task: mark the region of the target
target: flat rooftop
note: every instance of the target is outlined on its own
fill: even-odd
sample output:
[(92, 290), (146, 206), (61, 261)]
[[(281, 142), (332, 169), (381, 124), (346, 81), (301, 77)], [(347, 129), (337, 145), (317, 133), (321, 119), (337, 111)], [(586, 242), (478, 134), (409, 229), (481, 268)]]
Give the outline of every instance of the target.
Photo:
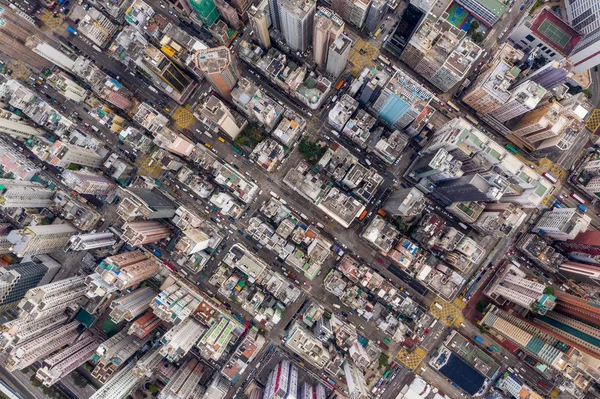
[(228, 67), (232, 60), (230, 51), (227, 47), (221, 46), (215, 48), (203, 49), (196, 52), (195, 57), (195, 63), (197, 68), (203, 72), (208, 73), (218, 73)]
[(573, 49), (581, 39), (581, 35), (564, 21), (559, 18), (549, 9), (545, 7), (534, 20), (531, 26), (531, 31), (556, 51), (565, 57), (569, 56)]

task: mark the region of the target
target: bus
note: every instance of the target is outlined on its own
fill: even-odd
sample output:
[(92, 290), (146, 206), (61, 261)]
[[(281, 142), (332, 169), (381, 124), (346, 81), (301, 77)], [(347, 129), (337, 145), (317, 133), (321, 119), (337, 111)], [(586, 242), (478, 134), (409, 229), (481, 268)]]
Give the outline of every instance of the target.
[(510, 152), (514, 154), (518, 154), (518, 150), (511, 145), (507, 143), (505, 146), (506, 149), (510, 151)]
[(450, 101), (449, 102), (448, 100), (447, 105), (457, 112), (460, 112), (460, 110), (455, 104)]
[(377, 59), (379, 60), (378, 61), (382, 63), (386, 66), (390, 66), (390, 63), (387, 59), (380, 55), (380, 57), (379, 55)]
[(96, 45), (92, 45), (92, 48), (97, 51), (97, 52), (102, 53), (102, 49)]
[(377, 38), (378, 36), (381, 32), (381, 28), (379, 28), (375, 33), (373, 36), (375, 37), (373, 38)]
[(365, 209), (361, 214), (358, 219), (360, 221), (364, 220), (368, 213), (369, 212)]
[(542, 174), (544, 175), (543, 176), (551, 182), (551, 183), (556, 184), (558, 181), (559, 180), (550, 174), (546, 172)]
[(479, 125), (479, 121), (477, 120), (472, 116), (466, 113), (465, 118), (475, 126), (477, 126)]
[(560, 202), (556, 201), (554, 205), (555, 208), (564, 208), (564, 207)]
[(573, 198), (582, 205), (586, 203), (586, 201), (584, 200), (579, 196), (575, 193), (571, 193), (571, 197)]
[(343, 78), (342, 80), (339, 81), (335, 88), (337, 90), (338, 90), (343, 86), (344, 82)]

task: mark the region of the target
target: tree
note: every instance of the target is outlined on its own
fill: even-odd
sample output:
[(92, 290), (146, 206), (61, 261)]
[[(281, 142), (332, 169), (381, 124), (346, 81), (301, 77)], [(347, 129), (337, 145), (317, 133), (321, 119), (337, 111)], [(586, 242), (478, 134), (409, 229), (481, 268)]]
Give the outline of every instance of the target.
[(158, 387), (155, 385), (151, 385), (153, 384), (149, 385), (148, 390), (150, 392), (154, 394), (155, 393), (159, 391)]
[(587, 88), (582, 91), (587, 98), (592, 98), (593, 94), (591, 90), (592, 89)]
[(484, 39), (484, 35), (480, 32), (474, 32), (471, 36), (472, 41), (476, 43), (481, 43)]
[(479, 329), (481, 334), (486, 334), (488, 333), (488, 329), (485, 326), (481, 325), (480, 324)]
[(480, 26), (478, 22), (479, 21), (473, 20), (471, 23), (470, 27), (469, 25), (468, 33), (469, 35), (473, 35), (473, 33), (475, 33)]
[(235, 138), (234, 143), (237, 147), (249, 147), (253, 149), (260, 142), (265, 139), (265, 135), (263, 129), (256, 123), (249, 123), (239, 135)]
[(487, 301), (483, 300), (479, 300), (476, 305), (476, 310), (480, 313), (484, 313), (484, 312), (487, 308), (489, 304)]
[(313, 164), (317, 162), (323, 155), (326, 152), (327, 148), (323, 146), (321, 146), (315, 142), (310, 141), (305, 138), (303, 138), (298, 146), (299, 152), (304, 155), (308, 162)]
[(544, 294), (553, 295), (555, 294), (555, 288), (551, 286), (546, 286), (544, 290)]
[(389, 360), (389, 356), (385, 353), (382, 352), (379, 357), (378, 363), (380, 368), (383, 367), (387, 367)]
[(546, 64), (546, 59), (543, 55), (539, 55), (535, 57), (533, 61), (533, 69), (537, 69), (536, 70), (540, 68)]

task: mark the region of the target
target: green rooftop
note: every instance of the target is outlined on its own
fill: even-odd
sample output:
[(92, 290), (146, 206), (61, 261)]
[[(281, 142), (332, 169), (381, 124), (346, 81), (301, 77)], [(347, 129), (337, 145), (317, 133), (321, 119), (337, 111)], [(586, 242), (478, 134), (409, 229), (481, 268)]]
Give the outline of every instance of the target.
[(497, 0), (476, 0), (477, 2), (500, 18), (506, 10), (507, 6), (501, 2)]

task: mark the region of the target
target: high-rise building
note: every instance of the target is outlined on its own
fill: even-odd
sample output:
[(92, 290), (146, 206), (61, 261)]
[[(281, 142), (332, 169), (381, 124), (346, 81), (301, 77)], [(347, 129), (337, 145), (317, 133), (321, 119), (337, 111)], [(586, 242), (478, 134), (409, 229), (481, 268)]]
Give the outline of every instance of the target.
[(226, 350), (229, 344), (234, 341), (235, 334), (239, 335), (242, 330), (242, 326), (234, 320), (227, 317), (221, 317), (219, 321), (212, 324), (211, 326), (201, 338), (196, 345), (203, 357), (218, 361)]
[(475, 174), (465, 175), (457, 179), (453, 180), (444, 181), (438, 184), (434, 190), (433, 195), (447, 206), (454, 202), (478, 201), (487, 202), (496, 202), (501, 199), (508, 185), (508, 181), (498, 176), (496, 179), (485, 178), (477, 173)]
[(363, 25), (367, 17), (367, 16), (371, 2), (371, 0), (331, 0), (331, 8), (344, 20), (360, 29)]
[(428, 178), (436, 182), (457, 179), (462, 176), (464, 173), (461, 168), (463, 163), (457, 159), (451, 154), (443, 148), (439, 148), (437, 151), (426, 154), (415, 162), (411, 170), (410, 175), (416, 179)]
[(92, 372), (92, 376), (103, 384), (110, 380), (114, 373), (132, 356), (144, 345), (146, 339), (142, 340), (133, 335), (128, 335), (126, 331), (122, 330), (101, 344), (96, 350), (96, 354), (99, 359), (95, 367)]
[(304, 52), (312, 44), (313, 24), (314, 18), (316, 11), (316, 4), (315, 0), (277, 0), (277, 5), (279, 12), (280, 30), (288, 46), (294, 51)]
[(14, 306), (33, 288), (50, 281), (56, 274), (60, 267), (59, 263), (50, 258), (46, 262), (42, 259), (36, 257), (29, 261), (5, 267), (0, 271), (0, 307)]
[(39, 130), (32, 126), (19, 120), (20, 119), (18, 116), (7, 110), (0, 110), (0, 134), (5, 134), (21, 139), (27, 140), (35, 136), (43, 135), (43, 131)]
[(487, 203), (474, 223), (470, 225), (476, 230), (485, 235), (507, 236), (517, 229), (523, 222), (528, 215), (518, 206), (511, 203)]
[(149, 311), (137, 319), (133, 322), (128, 330), (128, 334), (137, 336), (138, 338), (143, 339), (151, 332), (162, 323), (162, 320), (155, 316), (152, 311)]
[(234, 140), (241, 132), (248, 123), (246, 119), (231, 109), (216, 97), (210, 96), (204, 103), (200, 114), (205, 117), (209, 125), (214, 125), (222, 132)]
[(424, 18), (428, 15), (428, 11), (420, 7), (419, 4), (412, 4), (416, 2), (411, 1), (407, 6), (400, 19), (399, 23), (394, 31), (390, 33), (388, 40), (384, 41), (383, 47), (396, 57), (400, 57), (405, 47), (410, 40), (415, 31), (417, 30)]
[(342, 366), (348, 389), (349, 399), (362, 399), (367, 398), (369, 394), (366, 382), (362, 371), (352, 362), (346, 359)]
[(239, 78), (239, 73), (234, 56), (227, 47), (222, 46), (214, 48), (208, 48), (200, 50), (195, 54), (194, 59), (196, 68), (203, 73), (206, 78), (218, 94), (227, 99), (231, 99), (231, 92), (235, 86)]
[(281, 32), (281, 26), (279, 10), (279, 0), (268, 0), (270, 18), (272, 25), (273, 28), (278, 31)]
[(15, 180), (30, 181), (41, 169), (35, 165), (32, 161), (28, 159), (8, 142), (0, 138), (0, 164), (2, 164), (5, 174), (11, 173), (14, 177)]
[(430, 91), (425, 88), (418, 82), (414, 80), (408, 75), (402, 72), (398, 71), (388, 82), (379, 95), (372, 107), (382, 121), (389, 126), (399, 129), (403, 129), (414, 121), (418, 115), (422, 112), (429, 103), (433, 95)]
[(351, 47), (353, 42), (347, 35), (341, 33), (331, 44), (328, 53), (326, 69), (326, 72), (332, 76), (339, 77), (346, 68)]
[(364, 28), (365, 32), (371, 34), (375, 33), (378, 28), (381, 21), (382, 21), (388, 10), (388, 5), (387, 1), (383, 0), (372, 0), (371, 5), (368, 11), (366, 19), (364, 23)]
[(489, 115), (502, 123), (514, 118), (534, 109), (539, 103), (547, 91), (540, 85), (532, 81), (527, 81), (514, 88), (511, 92), (509, 97), (506, 102), (491, 112), (489, 112)]
[(181, 366), (169, 380), (166, 386), (162, 389), (161, 394), (173, 399), (200, 398), (203, 389), (199, 384), (201, 378), (202, 378), (204, 366), (200, 361), (194, 358), (190, 358), (185, 364)]
[(52, 165), (58, 167), (67, 168), (70, 164), (74, 164), (94, 168), (98, 168), (102, 166), (104, 156), (99, 154), (94, 150), (58, 140), (54, 142), (50, 142), (42, 136), (35, 138), (32, 148), (32, 152)]
[(234, 7), (223, 0), (214, 0), (215, 4), (220, 15), (229, 27), (238, 30), (241, 28), (241, 22), (238, 13)]
[(75, 320), (70, 323), (62, 326), (54, 330), (48, 332), (30, 341), (17, 345), (11, 352), (5, 364), (6, 369), (10, 371), (21, 370), (44, 358), (58, 350), (64, 347), (72, 344), (76, 341), (80, 334), (78, 327), (79, 323)]
[(568, 261), (559, 266), (559, 273), (562, 275), (579, 284), (600, 285), (600, 265), (595, 264), (595, 265), (586, 264), (572, 261)]
[(573, 72), (580, 73), (600, 64), (600, 49), (598, 46), (600, 39), (600, 11), (595, 0), (568, 0), (564, 2), (568, 21), (575, 30), (584, 36), (577, 44), (571, 53), (569, 57), (573, 64)]
[(545, 65), (535, 71), (527, 76), (523, 77), (519, 84), (526, 80), (530, 80), (538, 84), (547, 90), (550, 90), (567, 82), (573, 75), (571, 71), (572, 67), (571, 63), (566, 59), (550, 61)]
[(109, 381), (105, 384), (90, 397), (90, 399), (121, 399), (127, 397), (132, 392), (140, 380), (132, 373), (135, 363), (131, 362), (123, 368)]
[(127, 189), (119, 188), (119, 194), (121, 198), (117, 211), (120, 217), (126, 221), (131, 221), (137, 218), (151, 219), (172, 218), (175, 214), (177, 207), (172, 201), (156, 188), (151, 189), (141, 188), (129, 188)]
[(215, 377), (210, 384), (207, 389), (202, 399), (224, 399), (231, 385), (225, 378), (220, 375), (220, 373), (216, 373)]
[(557, 240), (563, 241), (568, 240), (573, 240), (581, 232), (585, 232), (590, 224), (591, 220), (590, 216), (584, 214), (577, 208), (557, 208), (557, 209), (546, 211), (538, 221), (531, 231), (538, 234), (551, 237)]
[(132, 372), (134, 376), (140, 379), (144, 378), (148, 378), (155, 374), (157, 366), (159, 365), (162, 360), (162, 356), (159, 352), (158, 348), (154, 348), (146, 352), (135, 364), (135, 366)]
[(510, 263), (506, 268), (495, 276), (485, 294), (500, 304), (507, 300), (524, 308), (532, 310), (539, 314), (545, 314), (553, 309), (555, 305), (555, 296), (546, 293), (546, 285), (540, 283), (536, 281), (529, 279), (525, 273)]
[(192, 318), (189, 318), (184, 321), (171, 328), (162, 338), (161, 341), (162, 345), (159, 352), (171, 362), (176, 362), (186, 355), (191, 348), (195, 345), (202, 336), (206, 329), (202, 325)]
[(123, 291), (140, 283), (158, 273), (160, 266), (159, 262), (139, 250), (114, 255), (106, 258), (97, 266), (96, 270), (107, 283), (115, 285), (119, 290)]
[(78, 172), (69, 170), (65, 170), (62, 175), (63, 182), (66, 186), (80, 194), (86, 194), (98, 196), (106, 196), (112, 192), (116, 186), (113, 181), (102, 176), (83, 172)]
[(271, 49), (271, 43), (267, 18), (269, 17), (265, 12), (265, 10), (255, 6), (251, 6), (247, 12), (251, 28), (254, 32), (255, 36), (258, 40), (261, 46), (266, 49)]
[(117, 324), (124, 320), (130, 321), (139, 316), (147, 310), (152, 299), (156, 296), (156, 292), (150, 287), (144, 287), (132, 292), (132, 293), (116, 299), (112, 301), (111, 306), (110, 319), (116, 324)]
[(156, 221), (149, 221), (132, 222), (128, 222), (123, 225), (123, 233), (122, 238), (132, 246), (136, 246), (159, 241), (169, 236), (171, 232), (169, 228)]
[(211, 238), (208, 234), (201, 229), (187, 229), (182, 231), (184, 235), (177, 244), (176, 249), (178, 251), (189, 255), (200, 251), (208, 248)]
[(298, 389), (298, 370), (297, 366), (286, 359), (284, 359), (276, 365), (269, 375), (264, 392), (263, 399), (279, 399), (288, 398), (289, 393), (292, 392), (296, 393)]
[(425, 206), (426, 202), (424, 194), (415, 187), (393, 191), (383, 205), (382, 209), (387, 213), (394, 216), (413, 217), (421, 214)]
[(22, 313), (23, 318), (41, 320), (51, 314), (64, 313), (66, 308), (74, 304), (84, 297), (86, 291), (85, 276), (77, 276), (42, 285), (38, 287), (31, 287), (17, 305)]
[(86, 332), (73, 344), (58, 352), (46, 359), (42, 359), (42, 367), (37, 370), (35, 378), (39, 380), (46, 386), (51, 386), (91, 358), (98, 347), (99, 343), (94, 336)]
[(0, 208), (7, 208), (17, 207), (28, 208), (44, 208), (50, 206), (55, 192), (46, 188), (42, 184), (34, 182), (9, 179), (0, 179)]
[(157, 295), (150, 305), (155, 315), (161, 320), (175, 324), (181, 323), (193, 314), (198, 308), (203, 301), (203, 297), (196, 291), (194, 286), (192, 286), (183, 280), (172, 275), (161, 287), (162, 291)]
[(0, 349), (9, 353), (18, 343), (29, 341), (63, 325), (70, 319), (71, 315), (65, 311), (65, 308), (55, 308), (56, 310), (53, 314), (49, 314), (42, 318), (30, 320), (26, 317), (20, 317), (7, 322), (3, 324), (3, 329), (0, 340)]
[(516, 127), (512, 130), (511, 137), (524, 146), (532, 150), (537, 148), (537, 144), (547, 139), (558, 136), (564, 131), (569, 124), (570, 120), (566, 117), (562, 115), (562, 106), (556, 102), (552, 102), (541, 106), (525, 114)]
[(219, 13), (213, 0), (188, 0), (191, 6), (197, 17), (207, 29), (209, 27), (219, 19)]
[(315, 337), (313, 333), (305, 328), (297, 320), (290, 328), (285, 342), (286, 346), (313, 365), (318, 368), (323, 368), (325, 364), (329, 361), (330, 353), (325, 345)]
[(491, 1), (483, 0), (457, 0), (458, 4), (475, 16), (475, 18), (488, 27), (492, 27), (502, 16), (507, 9), (507, 5), (503, 2), (495, 0)]
[(574, 252), (579, 252), (587, 254), (596, 256), (600, 255), (600, 231), (594, 230), (589, 230), (584, 232), (581, 232), (571, 239), (558, 243), (558, 247), (565, 251)]
[(71, 237), (70, 242), (70, 249), (74, 251), (90, 250), (91, 249), (106, 247), (114, 245), (117, 242), (112, 232), (99, 232), (97, 233), (83, 234), (79, 234)]
[(72, 236), (78, 233), (77, 229), (69, 223), (34, 226), (27, 226), (23, 229), (17, 230), (12, 230), (8, 235), (8, 240), (14, 245), (12, 249), (13, 253), (19, 257), (48, 253), (64, 249)]
[(482, 70), (468, 92), (463, 97), (463, 101), (476, 111), (482, 114), (486, 114), (493, 111), (507, 102), (511, 94), (509, 89), (516, 80), (520, 70), (514, 64), (523, 58), (524, 54), (522, 51), (515, 49), (510, 43), (505, 43), (491, 60), (487, 64)]
[(313, 56), (316, 64), (320, 66), (325, 66), (327, 63), (329, 50), (332, 43), (343, 33), (345, 24), (341, 17), (330, 9), (323, 7), (319, 7), (315, 15), (314, 23), (313, 42)]

